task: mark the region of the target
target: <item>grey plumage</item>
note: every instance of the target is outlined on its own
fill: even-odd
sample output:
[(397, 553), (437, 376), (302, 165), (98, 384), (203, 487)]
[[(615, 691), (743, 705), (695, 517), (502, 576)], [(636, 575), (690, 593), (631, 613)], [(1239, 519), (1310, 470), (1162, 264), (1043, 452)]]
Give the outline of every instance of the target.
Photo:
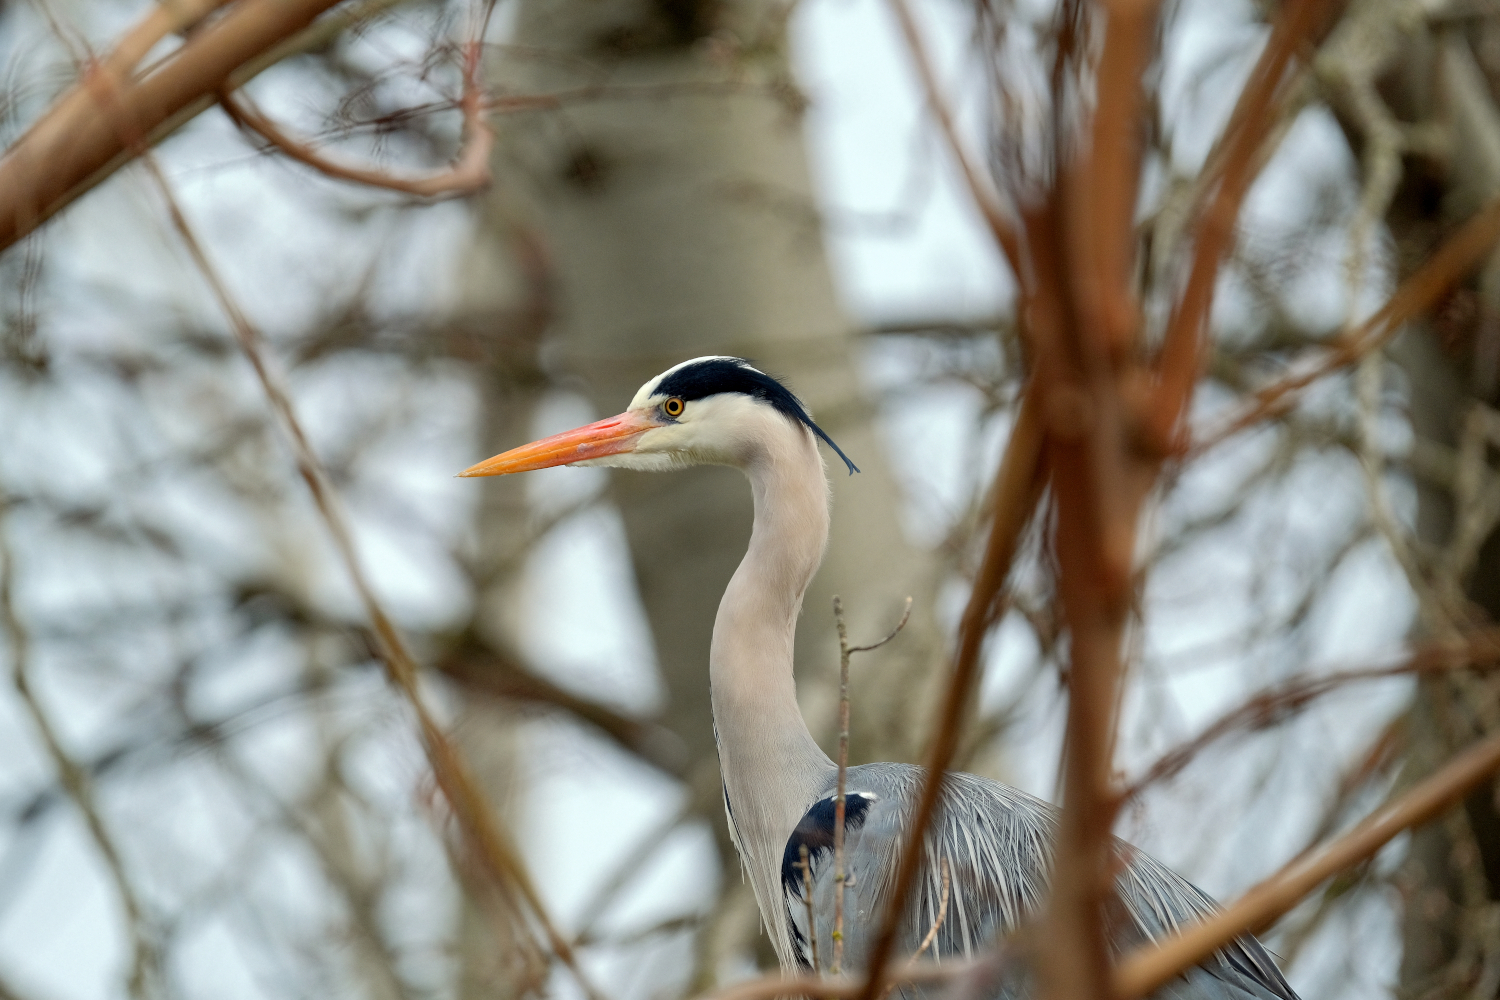
[[(947, 774), (937, 816), (924, 841), (925, 857), (899, 936), (898, 955), (913, 955), (932, 929), (938, 928), (924, 958), (972, 958), (994, 947), (999, 937), (1035, 914), (1046, 898), (1056, 817), (1055, 807), (1003, 784), (965, 773)], [(849, 768), (847, 781), (845, 863), (848, 880), (845, 898), (844, 951), (846, 968), (862, 969), (884, 914), (891, 881), (924, 770), (908, 764), (876, 763)], [(835, 890), (833, 840), (835, 776), (808, 810), (787, 843), (781, 868), (789, 947), (799, 964), (810, 968), (809, 929), (800, 848), (808, 848), (818, 949), (824, 965), (831, 954)], [(1115, 950), (1122, 951), (1173, 932), (1216, 908), (1207, 894), (1145, 854), (1122, 842), (1117, 843), (1122, 865), (1116, 888), (1124, 912), (1112, 914), (1109, 930)], [(1247, 935), (1154, 994), (1163, 1000), (1298, 1000), (1259, 942)], [(947, 905), (939, 923), (943, 863), (945, 858), (950, 881)], [(1001, 997), (1025, 995), (1026, 983), (1012, 983), (998, 992)]]

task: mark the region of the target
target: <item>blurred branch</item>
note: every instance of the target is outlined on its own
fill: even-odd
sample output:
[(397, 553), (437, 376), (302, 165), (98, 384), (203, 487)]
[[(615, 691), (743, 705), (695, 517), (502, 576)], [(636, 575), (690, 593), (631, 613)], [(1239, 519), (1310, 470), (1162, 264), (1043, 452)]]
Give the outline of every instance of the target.
[(465, 140), (454, 164), (446, 170), (419, 176), (403, 176), (385, 171), (342, 164), (331, 160), (308, 144), (293, 138), (258, 110), (249, 98), (226, 91), (220, 93), (219, 102), (231, 119), (241, 127), (258, 135), (287, 156), (335, 179), (401, 192), (428, 199), (437, 199), (467, 196), (486, 188), (491, 182), (489, 159), (494, 143), (494, 132), (488, 123), (482, 109), (480, 73), (480, 42), (471, 40), (465, 48), (463, 93), (460, 104), (463, 111)]
[[(702, 996), (696, 1000), (772, 1000), (779, 997), (803, 997), (813, 1000), (852, 1000), (868, 993), (875, 981), (859, 976), (806, 975), (796, 976), (769, 975), (743, 982)], [(1005, 957), (1003, 952), (995, 952), (978, 958), (911, 965), (881, 981), (885, 987), (929, 986), (955, 982), (976, 974), (989, 971)]]
[(121, 153), (146, 148), (159, 127), (184, 108), (231, 86), (232, 72), (302, 29), (339, 0), (237, 0), (226, 13), (187, 39), (184, 44), (143, 76), (126, 78), (112, 66), (125, 64), (138, 43), (149, 38), (163, 22), (156, 9), (127, 35), (127, 49), (102, 61), (90, 61), (81, 79), (12, 145), (0, 160), (0, 250), (38, 227), (98, 179), (93, 175)]
[(552, 951), (567, 968), (591, 1000), (600, 996), (577, 964), (571, 948), (555, 927), (508, 833), (496, 820), (475, 779), (439, 725), (420, 688), (417, 666), (400, 634), (373, 591), (338, 499), (308, 440), (280, 376), (270, 366), (261, 349), (261, 337), (227, 289), (179, 207), (169, 184), (149, 153), (142, 158), (165, 201), (173, 223), (226, 316), (291, 445), (297, 465), (375, 632), (376, 646), (392, 684), (400, 691), (416, 717), (421, 739), (436, 780), (478, 862), (483, 865), (496, 887), (506, 887), (518, 893), (540, 926)]
[(1242, 896), (1239, 901), (1171, 938), (1128, 956), (1115, 971), (1114, 994), (1122, 1000), (1133, 1000), (1154, 990), (1186, 968), (1202, 960), (1243, 933), (1256, 932), (1290, 909), (1327, 877), (1370, 856), (1403, 830), (1428, 822), (1500, 768), (1500, 733), (1476, 744), (1334, 842), (1298, 858)]
[(918, 26), (906, 0), (889, 0), (903, 34), (929, 108), (939, 125), (945, 140), (963, 175), (968, 190), (1018, 281), (1025, 279), (1020, 241), (1014, 225), (1002, 208), (994, 187), (979, 170), (959, 133), (952, 113), (940, 89)]
[(1221, 143), (1205, 166), (1202, 190), (1208, 199), (1196, 209), (1197, 228), (1187, 283), (1169, 320), (1157, 364), (1161, 384), (1149, 431), (1158, 445), (1168, 451), (1203, 365), (1202, 357), (1221, 261), (1230, 250), (1241, 203), (1265, 161), (1263, 149), (1281, 116), (1275, 112), (1292, 87), (1295, 60), (1333, 26), (1343, 0), (1294, 0), (1279, 8), (1269, 39), (1237, 103)]
[(959, 746), (965, 713), (977, 682), (984, 639), (992, 623), (998, 620), (1004, 604), (1004, 588), (1024, 530), (1039, 503), (1044, 483), (1042, 463), (1043, 421), (1034, 391), (1026, 391), (995, 481), (992, 520), (986, 548), (960, 626), (958, 647), (925, 762), (926, 771), (913, 819), (889, 887), (882, 924), (866, 961), (868, 978), (858, 994), (862, 1000), (874, 1000), (884, 989), (886, 969), (893, 956), (895, 939), (917, 869), (925, 857), (924, 835), (934, 816), (944, 776)]
[(64, 747), (52, 722), (31, 688), (28, 632), (14, 604), (15, 557), (3, 519), (10, 509), (6, 500), (0, 498), (0, 623), (8, 635), (13, 686), (25, 711), (40, 736), (45, 753), (57, 773), (57, 781), (79, 813), (119, 895), (133, 954), (127, 978), (128, 992), (137, 1000), (146, 1000), (158, 993), (161, 968), (160, 956), (135, 884), (129, 875), (119, 849), (102, 816), (88, 771), (76, 763)]
[(1205, 729), (1202, 733), (1165, 754), (1121, 792), (1122, 799), (1132, 798), (1154, 783), (1176, 775), (1210, 744), (1236, 732), (1249, 732), (1272, 727), (1314, 700), (1350, 684), (1399, 676), (1440, 674), (1469, 669), (1491, 669), (1500, 664), (1500, 628), (1489, 628), (1459, 640), (1442, 640), (1423, 645), (1411, 653), (1404, 661), (1390, 666), (1346, 670), (1292, 680), (1264, 689)]
[(1472, 217), (1415, 272), (1402, 283), (1376, 314), (1327, 348), (1320, 349), (1292, 373), (1255, 392), (1252, 402), (1192, 443), (1190, 453), (1196, 455), (1264, 419), (1275, 417), (1292, 406), (1301, 390), (1384, 345), (1402, 329), (1405, 323), (1431, 308), (1452, 285), (1460, 280), (1486, 255), (1500, 236), (1500, 199), (1493, 199)]
[[(1047, 418), (1047, 456), (1056, 516), (1054, 539), (1058, 599), (1069, 636), (1065, 748), (1061, 763), (1064, 789), (1039, 950), (1038, 978), (1042, 996), (1055, 1000), (1107, 997), (1110, 968), (1106, 918), (1114, 894), (1112, 830), (1118, 806), (1113, 779), (1113, 761), (1139, 519), (1161, 464), (1132, 445), (1130, 426), (1146, 382), (1134, 364), (1141, 319), (1134, 287), (1136, 264), (1133, 225), (1142, 155), (1140, 109), (1146, 106), (1147, 68), (1155, 56), (1157, 3), (1127, 0), (1103, 5), (1063, 4), (1058, 15), (1049, 140), (1058, 175), (1045, 200), (1027, 214), (1028, 243), (1033, 247), (1039, 317), (1034, 332), (1037, 379)], [(1087, 125), (1074, 120), (1065, 91), (1093, 75), (1097, 104)], [(1172, 387), (1155, 386), (1157, 405)], [(1103, 30), (1102, 49), (1093, 43), (1097, 30)]]
[(561, 710), (593, 726), (624, 750), (672, 776), (685, 781), (689, 775), (689, 762), (685, 760), (680, 739), (670, 730), (654, 723), (629, 717), (599, 703), (572, 693), (550, 681), (533, 673), (510, 658), (498, 654), (474, 639), (466, 639), (434, 665), (434, 669), (449, 676), (469, 690), (510, 701), (533, 703)]

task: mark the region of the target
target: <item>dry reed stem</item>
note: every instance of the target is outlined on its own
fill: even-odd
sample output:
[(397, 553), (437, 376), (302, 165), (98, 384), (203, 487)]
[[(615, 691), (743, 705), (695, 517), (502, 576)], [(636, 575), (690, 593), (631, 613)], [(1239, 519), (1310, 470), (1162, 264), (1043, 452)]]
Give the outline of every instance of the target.
[(1002, 600), (1004, 586), (1022, 534), (1040, 499), (1044, 479), (1041, 466), (1043, 428), (1039, 405), (1030, 389), (1023, 392), (1020, 408), (994, 486), (994, 515), (984, 554), (959, 629), (959, 645), (927, 755), (920, 797), (890, 886), (883, 920), (867, 960), (868, 978), (858, 994), (862, 1000), (872, 1000), (882, 992), (885, 969), (892, 958), (897, 930), (924, 850), (925, 833), (934, 816), (943, 778), (959, 745), (965, 709), (977, 681), (984, 638)]
[(1500, 239), (1500, 197), (1490, 201), (1443, 244), (1431, 258), (1402, 283), (1377, 313), (1326, 348), (1321, 348), (1296, 371), (1256, 392), (1250, 404), (1193, 444), (1190, 454), (1195, 456), (1264, 419), (1278, 415), (1293, 405), (1299, 392), (1315, 382), (1355, 362), (1392, 339), (1407, 321), (1430, 309), (1451, 286), (1466, 276)]
[(154, 158), (142, 150), (141, 157), (165, 201), (173, 223), (231, 325), (236, 338), (292, 446), (294, 458), (373, 628), (376, 649), (390, 678), (416, 716), (422, 744), (436, 780), (476, 859), (484, 866), (495, 885), (517, 892), (542, 930), (554, 955), (567, 967), (590, 1000), (602, 998), (582, 972), (567, 940), (558, 932), (524, 866), (518, 848), (497, 821), (476, 782), (439, 725), (420, 688), (417, 665), (370, 584), (335, 491), (311, 447), (279, 374), (272, 369), (260, 347), (260, 334), (228, 291), (177, 203), (169, 183), (157, 167)]
[(1167, 940), (1129, 955), (1114, 973), (1113, 992), (1120, 1000), (1133, 1000), (1148, 993), (1244, 933), (1256, 933), (1292, 907), (1330, 875), (1368, 858), (1403, 830), (1430, 821), (1500, 767), (1500, 733), (1471, 746), (1425, 780), (1357, 825), (1352, 831), (1332, 843), (1302, 855), (1246, 893), (1234, 904)]
[(480, 75), (481, 45), (477, 40), (467, 44), (465, 51), (463, 95), (460, 104), (463, 114), (464, 141), (457, 160), (447, 169), (420, 175), (405, 176), (387, 171), (339, 163), (316, 150), (311, 144), (293, 138), (257, 109), (249, 99), (227, 91), (219, 94), (219, 102), (229, 116), (241, 127), (256, 134), (287, 156), (332, 178), (436, 200), (470, 195), (484, 189), (492, 182), (489, 161), (496, 135), (485, 117), (485, 102)]

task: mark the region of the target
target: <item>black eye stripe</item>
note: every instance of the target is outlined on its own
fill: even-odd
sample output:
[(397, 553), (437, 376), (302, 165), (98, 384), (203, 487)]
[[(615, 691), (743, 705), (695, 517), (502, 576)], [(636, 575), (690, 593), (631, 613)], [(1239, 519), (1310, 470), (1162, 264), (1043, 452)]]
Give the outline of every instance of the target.
[(756, 369), (747, 360), (727, 357), (707, 359), (682, 366), (662, 379), (653, 391), (684, 401), (692, 401), (723, 393), (740, 393), (768, 404), (788, 418), (805, 426), (825, 442), (846, 462), (851, 474), (859, 470), (824, 431), (813, 422), (800, 400), (775, 378)]

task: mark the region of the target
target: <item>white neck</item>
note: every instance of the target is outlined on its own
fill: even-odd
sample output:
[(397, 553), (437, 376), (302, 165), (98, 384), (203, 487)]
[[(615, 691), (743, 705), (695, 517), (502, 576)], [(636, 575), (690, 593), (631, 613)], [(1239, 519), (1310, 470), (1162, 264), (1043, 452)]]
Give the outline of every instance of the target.
[(793, 673), (794, 634), (805, 591), (822, 558), (829, 531), (828, 489), (823, 465), (813, 435), (778, 414), (771, 414), (774, 431), (759, 437), (762, 445), (741, 463), (751, 483), (754, 499), (754, 525), (748, 551), (725, 591), (715, 622), (710, 658), (713, 712), (731, 828), (778, 952), (786, 948), (779, 880), (783, 849), (798, 821), (824, 788), (835, 766), (812, 738), (799, 710)]

